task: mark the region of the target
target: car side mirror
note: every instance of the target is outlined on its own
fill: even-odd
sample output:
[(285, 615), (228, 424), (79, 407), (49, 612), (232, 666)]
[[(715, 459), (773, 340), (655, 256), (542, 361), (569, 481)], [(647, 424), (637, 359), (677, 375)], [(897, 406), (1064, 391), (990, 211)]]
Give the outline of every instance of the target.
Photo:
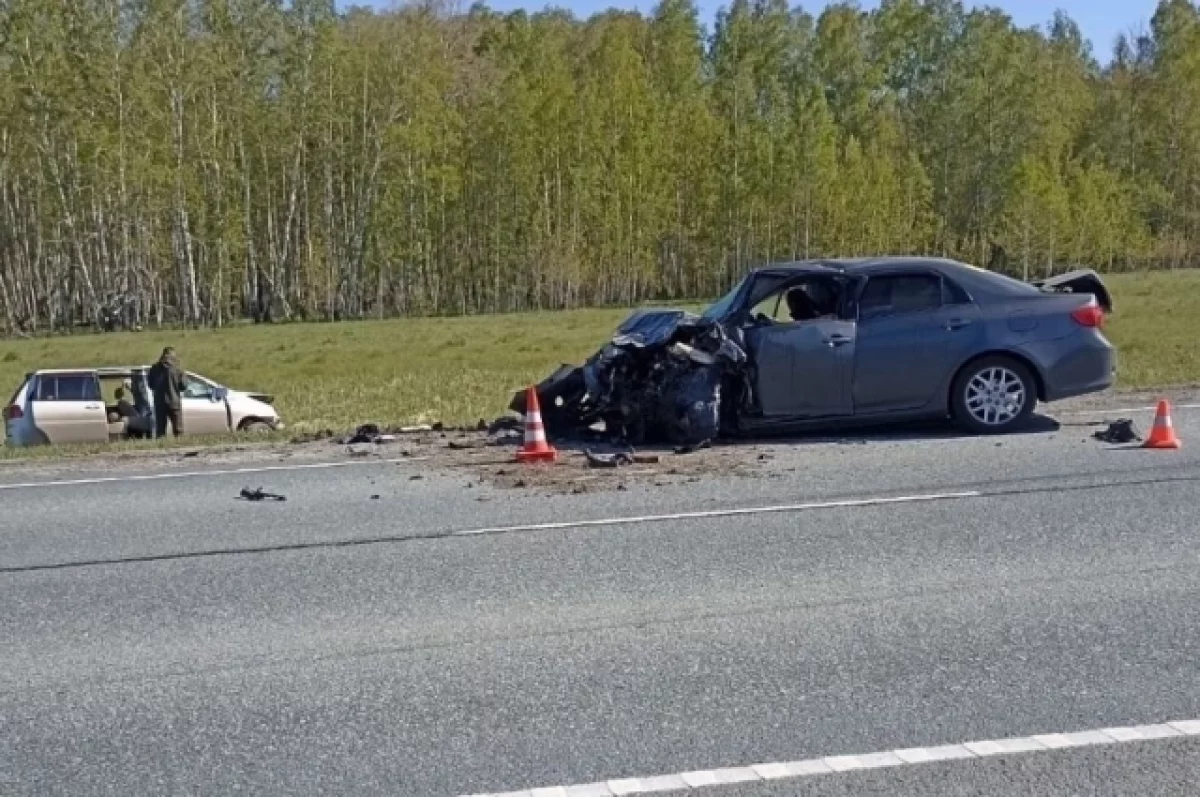
[(228, 395), (228, 389), (224, 387), (215, 387), (211, 395), (211, 400), (214, 402), (221, 402), (226, 400)]

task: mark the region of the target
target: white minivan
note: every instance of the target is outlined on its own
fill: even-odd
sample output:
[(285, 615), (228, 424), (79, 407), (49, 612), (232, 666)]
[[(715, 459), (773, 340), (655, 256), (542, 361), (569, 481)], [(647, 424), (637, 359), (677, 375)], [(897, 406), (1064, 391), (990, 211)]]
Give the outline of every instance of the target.
[[(154, 436), (154, 409), (146, 379), (150, 366), (41, 370), (29, 373), (3, 410), (6, 445), (15, 446), (74, 443), (100, 443), (135, 437)], [(232, 390), (197, 374), (187, 372), (182, 397), (184, 433), (189, 436), (268, 431), (282, 428), (283, 423), (269, 395)], [(120, 412), (114, 398), (117, 388), (127, 386), (128, 402), (133, 405), (134, 416), (128, 417)]]

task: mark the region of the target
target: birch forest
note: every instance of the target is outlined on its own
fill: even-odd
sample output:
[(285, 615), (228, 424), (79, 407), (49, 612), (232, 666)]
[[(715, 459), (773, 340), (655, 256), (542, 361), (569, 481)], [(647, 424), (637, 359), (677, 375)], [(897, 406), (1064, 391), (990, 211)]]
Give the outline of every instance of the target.
[(341, 7), (323, 0), (0, 0), (0, 335), (162, 324), (199, 325), (519, 311), (714, 296), (754, 264), (811, 257), (914, 253), (946, 255), (1029, 279), (1081, 264), (1110, 271), (1200, 266), (1200, 10), (1191, 0), (1162, 0), (1152, 19), (1116, 42), (1087, 42), (1071, 18), (1058, 13), (1038, 28), (1019, 28), (999, 9), (969, 10), (954, 0), (884, 0), (875, 11), (841, 3), (812, 14), (778, 0), (736, 0), (706, 26), (690, 0), (664, 0), (649, 14), (613, 11), (582, 20), (564, 11), (500, 14), (481, 4), (467, 8), (428, 3), (377, 10)]

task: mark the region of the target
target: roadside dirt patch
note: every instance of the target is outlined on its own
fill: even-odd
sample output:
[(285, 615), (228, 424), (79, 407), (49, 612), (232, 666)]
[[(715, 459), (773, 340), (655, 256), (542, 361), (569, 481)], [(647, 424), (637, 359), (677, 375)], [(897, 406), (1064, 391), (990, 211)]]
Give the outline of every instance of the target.
[[(468, 474), (473, 482), (503, 489), (532, 491), (553, 494), (578, 494), (693, 482), (716, 476), (749, 477), (760, 475), (770, 456), (754, 444), (718, 444), (688, 453), (676, 453), (672, 448), (649, 448), (636, 451), (599, 445), (589, 446), (562, 441), (555, 443), (559, 453), (557, 462), (523, 465), (515, 461), (517, 440), (497, 441), (484, 432), (445, 432), (401, 435), (386, 443), (369, 443), (331, 447), (330, 456), (367, 457), (418, 463), (432, 471)], [(627, 454), (629, 460), (611, 467), (598, 466), (585, 455), (588, 450), (600, 455)]]

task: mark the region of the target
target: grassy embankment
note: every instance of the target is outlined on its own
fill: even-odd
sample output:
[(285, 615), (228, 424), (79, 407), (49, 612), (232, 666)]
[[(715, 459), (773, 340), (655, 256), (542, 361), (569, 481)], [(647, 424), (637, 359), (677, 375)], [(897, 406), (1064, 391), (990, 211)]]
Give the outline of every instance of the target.
[[(187, 368), (234, 387), (272, 393), (291, 431), (350, 428), (367, 420), (386, 424), (440, 420), (449, 423), (472, 422), (502, 414), (513, 391), (547, 375), (559, 363), (580, 361), (598, 348), (627, 313), (623, 308), (499, 316), (236, 327), (219, 330), (173, 331), (91, 335), (0, 342), (0, 390), (5, 401), (28, 369), (151, 362), (166, 343), (176, 346)], [(1165, 273), (1115, 275), (1107, 279), (1118, 308), (1106, 332), (1121, 351), (1120, 385), (1124, 388), (1147, 388), (1200, 383), (1200, 270)], [(0, 459), (20, 454), (0, 449)]]

